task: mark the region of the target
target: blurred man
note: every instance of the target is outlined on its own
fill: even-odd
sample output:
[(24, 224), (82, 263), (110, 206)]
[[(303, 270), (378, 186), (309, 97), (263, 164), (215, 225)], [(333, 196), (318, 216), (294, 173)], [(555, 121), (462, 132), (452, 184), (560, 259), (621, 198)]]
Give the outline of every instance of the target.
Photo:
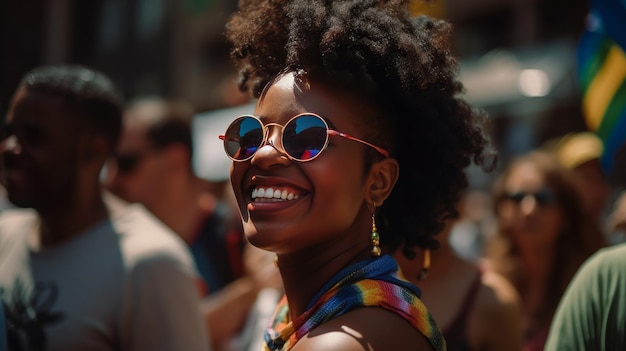
[(244, 241), (241, 225), (230, 208), (216, 198), (209, 190), (209, 184), (195, 175), (191, 166), (192, 152), (191, 121), (194, 114), (193, 108), (181, 100), (169, 101), (156, 98), (144, 98), (133, 101), (124, 112), (122, 134), (113, 162), (108, 163), (105, 186), (112, 192), (130, 203), (141, 203), (188, 244), (203, 279), (202, 285), (205, 295), (215, 292), (242, 275), (242, 253)]
[[(245, 240), (240, 219), (224, 199), (216, 197), (208, 182), (198, 177), (192, 168), (193, 148), (191, 125), (195, 110), (185, 101), (152, 97), (138, 98), (129, 104), (124, 113), (122, 136), (115, 156), (107, 166), (106, 187), (126, 201), (141, 203), (175, 232), (188, 244), (202, 278), (200, 282), (202, 294), (208, 297), (204, 299), (204, 313), (214, 346), (218, 349), (236, 335), (243, 326), (259, 291), (272, 280), (258, 277), (259, 272), (263, 272), (263, 264), (247, 270), (244, 266), (244, 252)], [(275, 285), (279, 281), (276, 269), (270, 262), (269, 269), (276, 274)]]
[(208, 350), (207, 337), (199, 312), (199, 298), (194, 281), (195, 273), (191, 259), (181, 240), (140, 207), (126, 205), (102, 193), (99, 175), (103, 165), (115, 149), (121, 127), (122, 98), (108, 78), (99, 72), (80, 66), (43, 66), (26, 74), (14, 95), (6, 120), (9, 131), (2, 144), (1, 179), (13, 204), (26, 209), (9, 210), (0, 215), (0, 284), (8, 328), (9, 350)]

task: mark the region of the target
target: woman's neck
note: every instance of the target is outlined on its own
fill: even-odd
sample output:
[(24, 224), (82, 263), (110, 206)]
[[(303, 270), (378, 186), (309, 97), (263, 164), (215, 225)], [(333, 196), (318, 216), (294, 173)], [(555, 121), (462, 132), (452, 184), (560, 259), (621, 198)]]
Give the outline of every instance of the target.
[(521, 262), (524, 268), (525, 282), (534, 284), (545, 281), (552, 270), (553, 262), (554, 249), (548, 249), (544, 250), (541, 250), (528, 253), (521, 253)]
[(367, 259), (371, 257), (368, 246), (358, 243), (339, 250), (310, 250), (304, 253), (297, 253), (280, 255), (278, 259), (278, 264), (281, 274), (284, 288), (288, 301), (290, 313), (292, 320), (306, 311), (307, 307), (313, 298), (326, 283), (342, 269), (350, 265)]
[(523, 273), (524, 285), (524, 289), (521, 293), (524, 303), (524, 309), (527, 316), (533, 315), (541, 309), (544, 308), (543, 303), (547, 295), (546, 291), (553, 268), (553, 259), (551, 255), (546, 252), (544, 253), (539, 253), (528, 259), (523, 259), (523, 263), (525, 268)]

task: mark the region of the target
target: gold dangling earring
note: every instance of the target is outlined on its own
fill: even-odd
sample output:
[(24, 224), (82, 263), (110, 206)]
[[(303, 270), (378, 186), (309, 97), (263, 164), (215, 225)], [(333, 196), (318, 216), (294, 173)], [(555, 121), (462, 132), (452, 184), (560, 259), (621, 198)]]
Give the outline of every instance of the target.
[(381, 250), (379, 246), (380, 242), (380, 239), (379, 234), (377, 230), (375, 219), (376, 206), (374, 202), (374, 208), (372, 214), (372, 225), (370, 239), (372, 247), (370, 252), (373, 257), (379, 257), (381, 254)]
[(431, 261), (430, 260), (430, 251), (431, 250), (428, 249), (424, 250), (424, 255), (423, 264), (422, 268), (417, 277), (418, 280), (423, 280), (427, 277), (429, 270)]

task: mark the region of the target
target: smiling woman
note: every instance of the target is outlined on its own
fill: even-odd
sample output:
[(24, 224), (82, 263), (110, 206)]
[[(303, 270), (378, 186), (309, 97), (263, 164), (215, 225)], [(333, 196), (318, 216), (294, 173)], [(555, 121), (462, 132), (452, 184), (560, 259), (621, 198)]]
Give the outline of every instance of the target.
[(405, 254), (413, 257), (415, 248), (437, 248), (435, 237), (446, 218), (456, 215), (455, 204), (468, 181), (464, 170), (472, 161), (489, 169), (494, 159), (482, 128), (483, 116), (459, 96), (463, 88), (456, 75), (457, 63), (448, 50), (449, 24), (423, 16), (414, 18), (409, 13), (409, 1), (242, 1), (226, 27), (235, 63), (240, 67), (240, 87), (259, 99), (253, 115), (236, 117), (222, 137), (227, 155), (232, 159), (231, 180), (248, 240), (256, 246), (276, 253), (285, 293), (265, 334), (265, 350), (333, 350), (446, 349), (440, 330), (421, 301), (419, 289), (405, 279), (390, 254), (402, 247)]

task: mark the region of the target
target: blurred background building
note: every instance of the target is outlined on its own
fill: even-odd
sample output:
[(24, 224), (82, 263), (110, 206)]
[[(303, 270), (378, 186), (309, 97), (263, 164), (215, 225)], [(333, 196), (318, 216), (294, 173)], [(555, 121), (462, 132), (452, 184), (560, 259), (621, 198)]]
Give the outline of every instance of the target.
[[(193, 103), (198, 111), (210, 111), (239, 104), (246, 100), (234, 90), (234, 70), (230, 63), (222, 33), (228, 16), (236, 8), (236, 0), (38, 0), (16, 1), (3, 0), (0, 4), (0, 44), (4, 52), (0, 56), (0, 110), (4, 114), (11, 94), (21, 75), (37, 65), (64, 62), (86, 64), (102, 70), (114, 79), (129, 99), (141, 95), (153, 94), (183, 97)], [(580, 106), (580, 94), (576, 79), (576, 48), (588, 9), (586, 0), (439, 0), (427, 6), (416, 2), (413, 10), (449, 20), (455, 25), (453, 49), (461, 59), (461, 76), (467, 88), (467, 97), (474, 104), (487, 110), (492, 122), (492, 134), (503, 160), (528, 150), (551, 138), (585, 128)], [(475, 186), (481, 186), (488, 180), (476, 175)]]

